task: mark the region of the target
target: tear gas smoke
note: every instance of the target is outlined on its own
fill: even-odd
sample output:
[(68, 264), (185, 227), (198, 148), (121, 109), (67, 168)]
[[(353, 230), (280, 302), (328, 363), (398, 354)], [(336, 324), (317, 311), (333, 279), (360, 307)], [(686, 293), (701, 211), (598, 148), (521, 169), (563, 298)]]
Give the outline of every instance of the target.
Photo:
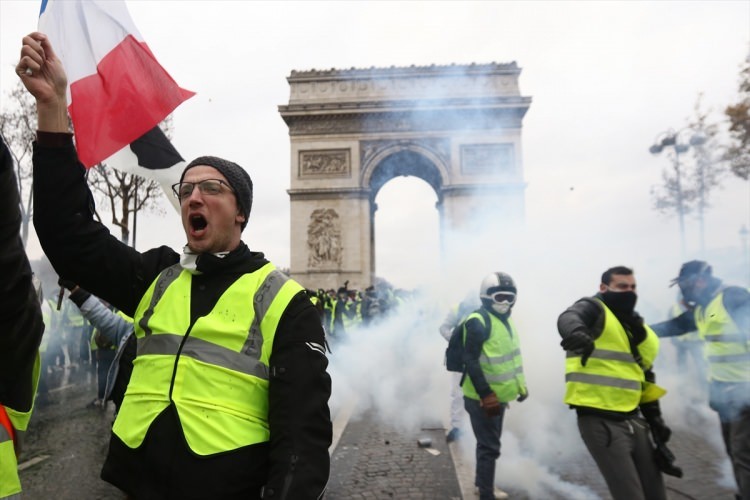
[[(370, 411), (370, 415), (406, 432), (416, 432), (423, 423), (442, 419), (447, 429), (450, 378), (442, 363), (446, 343), (437, 330), (450, 307), (464, 298), (467, 292), (478, 294), (482, 276), (493, 271), (506, 271), (516, 280), (519, 296), (512, 315), (519, 333), (530, 398), (522, 403), (512, 402), (505, 418), (497, 477), (498, 484), (526, 492), (533, 498), (565, 498), (585, 500), (598, 498), (597, 494), (573, 479), (599, 474), (579, 435), (574, 412), (564, 404), (564, 356), (556, 326), (557, 316), (577, 299), (596, 293), (602, 271), (619, 263), (633, 268), (639, 288), (639, 310), (649, 324), (665, 319), (674, 297), (668, 285), (682, 262), (668, 251), (637, 254), (606, 238), (586, 245), (569, 244), (577, 238), (557, 239), (547, 234), (535, 234), (530, 228), (477, 233), (462, 231), (442, 235), (451, 252), (438, 271), (427, 273), (414, 300), (393, 316), (368, 329), (352, 332), (345, 343), (333, 346), (330, 369), (333, 380), (332, 411), (351, 398), (358, 398), (358, 412)], [(705, 395), (677, 369), (670, 341), (664, 339), (656, 368), (658, 382), (670, 392), (662, 399), (663, 416), (671, 427), (691, 432), (697, 425), (722, 457), (722, 443), (715, 414), (707, 407)], [(473, 457), (474, 436), (459, 441), (466, 457)], [(726, 460), (720, 484), (731, 483), (731, 471)], [(735, 263), (726, 261), (716, 265), (729, 268)], [(485, 227), (493, 227), (490, 216)], [(464, 428), (471, 430), (467, 417)]]

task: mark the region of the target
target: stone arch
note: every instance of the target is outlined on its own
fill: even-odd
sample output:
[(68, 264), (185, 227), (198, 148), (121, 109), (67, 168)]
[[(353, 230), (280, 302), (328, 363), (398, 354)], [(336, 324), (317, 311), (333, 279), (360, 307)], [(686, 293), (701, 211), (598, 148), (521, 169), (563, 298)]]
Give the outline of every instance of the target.
[(450, 184), (448, 172), (449, 167), (440, 156), (430, 149), (419, 144), (411, 143), (399, 143), (384, 147), (375, 153), (370, 160), (363, 164), (360, 184), (366, 189), (369, 189), (371, 203), (376, 198), (379, 191), (388, 181), (396, 177), (410, 175), (421, 178), (431, 186), (436, 194), (440, 204), (442, 187)]
[(521, 96), (517, 81), (520, 71), (515, 62), (465, 65), (293, 71), (288, 78), (290, 93), (289, 103), (278, 108), (289, 129), (291, 148), (291, 181), (289, 190), (291, 213), (291, 276), (309, 288), (336, 288), (348, 280), (351, 287), (361, 289), (371, 284), (375, 268), (373, 218), (377, 193), (392, 178), (409, 174), (425, 180), (435, 191), (441, 232), (467, 224), (484, 206), (523, 217), (524, 186), (521, 156), (521, 124), (532, 98)]

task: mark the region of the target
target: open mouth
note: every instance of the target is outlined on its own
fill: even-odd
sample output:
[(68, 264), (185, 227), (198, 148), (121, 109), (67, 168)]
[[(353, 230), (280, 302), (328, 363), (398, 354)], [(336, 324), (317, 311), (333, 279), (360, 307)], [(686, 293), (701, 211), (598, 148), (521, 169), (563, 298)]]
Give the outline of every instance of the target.
[(207, 227), (207, 222), (205, 218), (201, 215), (194, 215), (190, 217), (190, 226), (193, 231), (201, 231)]

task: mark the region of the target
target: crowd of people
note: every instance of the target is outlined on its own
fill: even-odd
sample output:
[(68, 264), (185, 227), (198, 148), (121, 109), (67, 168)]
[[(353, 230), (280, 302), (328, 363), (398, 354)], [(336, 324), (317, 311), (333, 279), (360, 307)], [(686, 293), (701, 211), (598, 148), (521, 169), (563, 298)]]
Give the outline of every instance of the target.
[[(633, 270), (624, 266), (611, 267), (602, 274), (597, 294), (580, 299), (560, 314), (557, 325), (566, 359), (564, 403), (576, 412), (579, 433), (615, 500), (667, 500), (664, 474), (682, 477), (683, 472), (668, 445), (673, 433), (662, 416), (659, 400), (667, 391), (656, 383), (654, 368), (662, 337), (695, 336), (696, 331), (704, 354), (709, 405), (718, 415), (726, 452), (732, 465), (739, 499), (750, 499), (750, 289), (724, 284), (705, 261), (694, 260), (684, 263), (672, 283), (680, 288), (683, 309), (667, 321), (650, 325), (636, 312), (637, 286)], [(524, 375), (519, 336), (510, 316), (518, 294), (514, 279), (502, 271), (485, 277), (479, 289), (480, 307), (472, 312), (469, 297), (451, 311), (440, 329), (443, 336), (463, 335), (462, 375), (453, 382), (462, 388), (463, 401), (476, 441), (475, 487), (481, 500), (509, 498), (495, 483), (496, 460), (499, 456), (504, 413), (510, 401), (524, 401), (529, 394)], [(456, 415), (458, 395), (453, 391), (451, 426), (445, 440), (454, 442), (460, 434), (460, 415)], [(686, 381), (695, 377), (685, 372)]]
[(379, 280), (376, 285), (371, 285), (363, 291), (348, 288), (348, 281), (336, 290), (332, 289), (325, 290), (321, 289), (314, 290), (306, 289), (307, 294), (317, 309), (329, 343), (335, 343), (345, 339), (348, 335), (360, 328), (373, 325), (402, 308), (412, 297), (413, 292), (394, 287), (384, 280)]
[[(100, 405), (111, 396), (118, 407), (101, 476), (131, 498), (314, 499), (323, 496), (329, 476), (332, 427), (328, 402), (331, 392), (326, 345), (346, 339), (358, 327), (374, 323), (402, 307), (410, 295), (381, 283), (363, 290), (308, 290), (279, 271), (262, 253), (251, 251), (241, 238), (252, 209), (253, 184), (244, 167), (216, 156), (200, 156), (186, 166), (174, 188), (187, 243), (181, 253), (164, 246), (141, 253), (117, 240), (94, 216), (89, 187), (69, 131), (65, 73), (48, 39), (40, 32), (25, 36), (16, 73), (37, 104), (38, 130), (34, 148), (34, 223), (43, 250), (69, 293), (69, 304), (52, 295), (44, 304), (19, 237), (18, 194), (9, 153), (3, 142), (0, 161), (0, 270), (4, 275), (0, 294), (0, 499), (21, 494), (16, 462), (38, 388), (64, 357), (90, 360), (92, 344), (107, 353), (96, 398)], [(685, 310), (668, 321), (649, 326), (636, 311), (637, 291), (633, 270), (619, 265), (604, 271), (595, 294), (578, 300), (560, 315), (557, 324), (565, 359), (565, 404), (575, 411), (580, 436), (616, 500), (667, 499), (662, 474), (682, 475), (667, 444), (673, 436), (662, 415), (659, 400), (664, 393), (653, 372), (661, 338), (697, 332), (704, 345), (710, 406), (718, 413), (727, 453), (734, 468), (740, 499), (750, 497), (750, 291), (721, 283), (705, 261), (685, 262), (674, 281), (684, 297)], [(505, 411), (510, 402), (529, 398), (521, 348), (522, 338), (511, 317), (520, 289), (506, 272), (494, 272), (483, 278), (478, 291), (452, 310), (440, 331), (447, 339), (460, 335), (462, 370), (453, 379), (455, 399), (468, 415), (476, 441), (475, 487), (480, 500), (508, 497), (494, 481)], [(461, 438), (457, 418), (446, 439)]]

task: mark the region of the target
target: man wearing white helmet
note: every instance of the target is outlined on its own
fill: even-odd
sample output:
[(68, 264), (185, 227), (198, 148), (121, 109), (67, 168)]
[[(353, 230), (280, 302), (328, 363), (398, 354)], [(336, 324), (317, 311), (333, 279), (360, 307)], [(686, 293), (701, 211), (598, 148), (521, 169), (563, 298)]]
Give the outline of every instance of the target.
[(464, 407), (469, 414), (472, 427), (477, 442), (476, 449), (475, 491), (481, 500), (508, 498), (507, 494), (494, 486), (496, 461), (500, 454), (500, 442), (504, 412), (511, 400), (524, 401), (528, 395), (522, 364), (519, 337), (510, 317), (516, 298), (517, 290), (513, 279), (506, 273), (496, 272), (485, 276), (480, 287), (480, 296), (482, 307), (468, 316), (464, 324), (464, 360), (467, 376), (462, 386), (464, 395)]

